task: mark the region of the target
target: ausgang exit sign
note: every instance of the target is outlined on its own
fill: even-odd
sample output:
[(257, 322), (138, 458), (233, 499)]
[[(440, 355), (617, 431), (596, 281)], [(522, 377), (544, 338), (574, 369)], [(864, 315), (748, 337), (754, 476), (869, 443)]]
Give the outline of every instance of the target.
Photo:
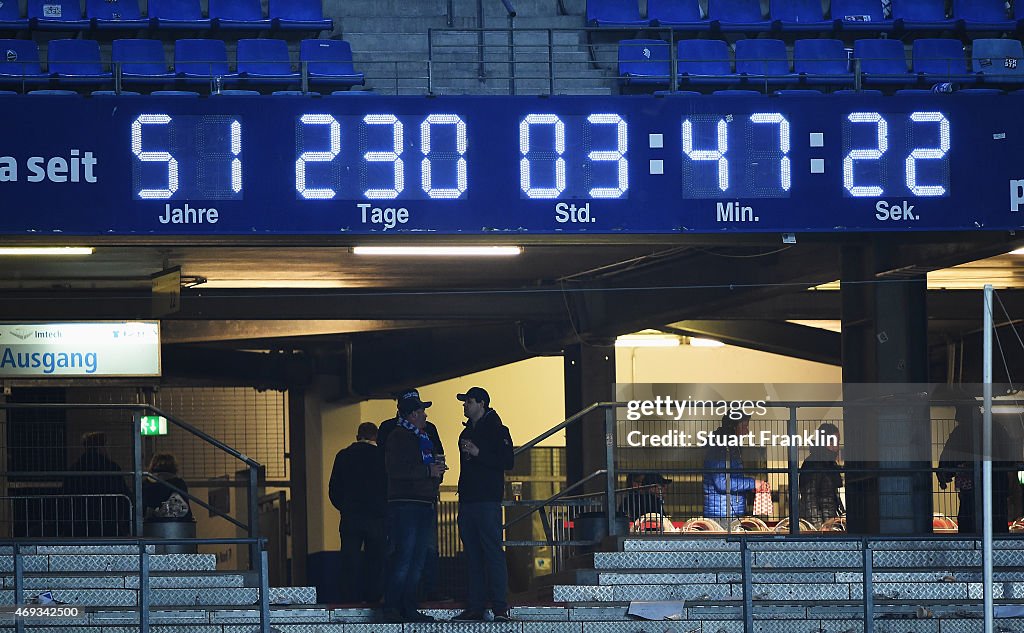
[(159, 436), (167, 434), (167, 419), (161, 416), (151, 415), (141, 416), (141, 435), (146, 436)]

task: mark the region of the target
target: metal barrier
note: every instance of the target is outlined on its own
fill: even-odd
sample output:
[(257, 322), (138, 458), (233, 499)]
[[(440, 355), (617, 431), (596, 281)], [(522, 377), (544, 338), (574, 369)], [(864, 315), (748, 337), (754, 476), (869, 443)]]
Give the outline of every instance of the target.
[[(232, 544), (248, 545), (252, 550), (260, 552), (255, 567), (260, 579), (259, 606), (260, 616), (259, 633), (270, 633), (269, 596), (269, 586), (267, 572), (267, 555), (263, 538), (156, 539), (138, 538), (129, 539), (115, 538), (102, 540), (101, 544), (108, 546), (124, 545), (137, 547), (139, 562), (139, 593), (138, 608), (140, 633), (149, 633), (151, 629), (150, 617), (151, 597), (149, 552), (146, 546), (153, 545)], [(51, 546), (96, 546), (97, 540), (66, 538), (62, 539), (0, 539), (0, 548), (11, 548), (13, 559), (13, 605), (19, 606), (25, 605), (24, 596), (25, 584), (24, 555), (20, 550), (24, 547)], [(16, 633), (25, 633), (25, 618), (17, 617), (14, 622)]]

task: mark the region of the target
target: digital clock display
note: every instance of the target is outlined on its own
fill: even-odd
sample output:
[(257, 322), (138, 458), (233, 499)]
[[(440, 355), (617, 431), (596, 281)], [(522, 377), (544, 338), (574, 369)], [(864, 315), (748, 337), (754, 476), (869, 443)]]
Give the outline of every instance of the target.
[[(0, 216), (1, 233), (130, 234), (300, 234), (323, 235), (401, 232), (457, 234), (529, 233), (666, 234), (670, 233), (1005, 230), (1024, 228), (1019, 211), (1024, 201), (1024, 123), (1017, 114), (1020, 96), (910, 97), (536, 97), (420, 97), (168, 99), (137, 97), (75, 101), (37, 97), (30, 105), (45, 127), (12, 126), (0, 146), (0, 191), (6, 212)], [(26, 102), (0, 98), (0, 116), (17, 121)]]

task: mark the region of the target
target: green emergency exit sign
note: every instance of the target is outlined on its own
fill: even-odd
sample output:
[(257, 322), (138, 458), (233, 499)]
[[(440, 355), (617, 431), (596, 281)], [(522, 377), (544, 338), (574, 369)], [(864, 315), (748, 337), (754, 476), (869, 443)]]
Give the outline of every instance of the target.
[(167, 419), (161, 416), (151, 415), (141, 416), (141, 435), (146, 436), (161, 436), (167, 434)]

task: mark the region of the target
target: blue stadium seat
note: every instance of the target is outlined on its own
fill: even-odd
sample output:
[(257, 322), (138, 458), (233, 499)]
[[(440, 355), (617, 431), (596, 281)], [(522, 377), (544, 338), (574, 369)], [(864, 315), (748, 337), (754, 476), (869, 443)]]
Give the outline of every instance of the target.
[(304, 97), (308, 95), (300, 90), (280, 90), (278, 91), (273, 91), (271, 96), (299, 96)]
[(0, 44), (0, 84), (11, 86), (15, 84), (30, 85), (37, 85), (48, 81), (47, 76), (42, 72), (38, 44), (30, 40), (1, 39)]
[(973, 70), (980, 75), (983, 82), (999, 84), (1024, 82), (1024, 48), (1019, 40), (1007, 39), (975, 39), (972, 48)]
[(349, 43), (343, 40), (305, 39), (300, 44), (300, 61), (305, 63), (310, 85), (335, 86), (349, 86), (361, 85), (365, 84), (364, 73), (354, 71), (352, 53)]
[(0, 3), (0, 31), (18, 31), (27, 29), (29, 25), (29, 19), (21, 17), (19, 3), (14, 1)]
[(191, 83), (205, 83), (218, 78), (222, 80), (234, 80), (237, 76), (230, 72), (225, 43), (221, 40), (203, 39), (180, 39), (175, 42), (175, 61), (174, 66), (177, 77)]
[(0, 96), (15, 96), (19, 94), (15, 91), (4, 90), (0, 90)]
[(729, 85), (738, 82), (738, 77), (733, 73), (729, 50), (727, 42), (716, 40), (705, 40), (689, 39), (679, 41), (677, 45), (677, 61), (680, 81), (694, 85)]
[(639, 7), (637, 0), (586, 0), (586, 13), (587, 25), (592, 26), (617, 28), (646, 26), (649, 21), (641, 18)]
[(945, 0), (892, 0), (892, 16), (898, 27), (908, 30), (939, 30), (952, 29), (958, 27), (958, 21), (946, 17)]
[(283, 30), (313, 31), (317, 32), (333, 30), (333, 19), (324, 19), (321, 0), (269, 0), (269, 14), (275, 28)]
[(972, 83), (977, 81), (977, 76), (968, 72), (967, 61), (962, 44), (959, 40), (946, 38), (923, 38), (914, 41), (912, 58), (913, 72), (917, 74), (922, 81), (929, 82), (945, 82)]
[(628, 39), (619, 41), (618, 50), (618, 75), (621, 82), (626, 85), (632, 84), (665, 86), (670, 83), (671, 76), (670, 61), (670, 47), (668, 43), (662, 40), (652, 39)]
[(770, 30), (771, 22), (763, 18), (760, 0), (708, 0), (708, 16), (713, 26), (727, 32), (753, 32)]
[(197, 98), (201, 95), (198, 92), (178, 90), (162, 90), (150, 92), (150, 96), (165, 97), (176, 97)]
[(831, 0), (831, 17), (836, 29), (847, 31), (859, 31), (885, 32), (892, 31), (894, 24), (893, 20), (885, 18), (880, 0)]
[(1017, 22), (1017, 28), (1020, 29), (1024, 26), (1024, 2), (1013, 2), (1014, 10), (1014, 18)]
[(27, 94), (31, 96), (52, 96), (75, 97), (80, 97), (79, 93), (73, 90), (59, 89), (42, 89), (30, 91)]
[(756, 96), (760, 96), (763, 94), (755, 90), (735, 89), (724, 89), (722, 90), (717, 90), (712, 92), (712, 96), (728, 96), (733, 97), (740, 96), (745, 97)]
[(91, 22), (92, 26), (100, 30), (135, 30), (147, 28), (150, 20), (142, 17), (137, 0), (87, 0), (86, 9), (86, 16)]
[(736, 74), (744, 81), (766, 85), (781, 85), (795, 83), (797, 78), (790, 69), (785, 42), (775, 39), (746, 39), (735, 42), (735, 58)]
[(120, 66), (122, 82), (128, 84), (162, 84), (174, 79), (174, 74), (168, 71), (162, 42), (150, 39), (119, 39), (113, 41), (111, 59), (115, 66)]
[(277, 39), (239, 39), (237, 46), (237, 72), (242, 81), (249, 83), (298, 85), (300, 77), (300, 73), (292, 71), (287, 42)]
[(781, 89), (774, 92), (775, 95), (780, 96), (822, 96), (825, 94), (819, 90), (811, 89)]
[(1016, 27), (1016, 21), (1008, 18), (1004, 0), (954, 0), (954, 17), (963, 21), (963, 27), (969, 31), (1013, 31)]
[(47, 50), (47, 61), (49, 73), (57, 78), (61, 84), (70, 85), (88, 85), (107, 84), (112, 80), (112, 73), (104, 71), (100, 53), (99, 44), (94, 40), (66, 39), (57, 39), (49, 42)]
[(199, 0), (148, 0), (148, 13), (152, 26), (157, 29), (176, 30), (198, 30), (209, 29), (212, 23), (210, 19), (202, 17), (202, 12)]
[(883, 96), (883, 92), (881, 90), (873, 89), (864, 89), (860, 90), (850, 89), (840, 89), (842, 90), (837, 90), (832, 93), (833, 95), (850, 96)]
[(261, 96), (260, 92), (256, 90), (242, 89), (226, 89), (212, 94), (219, 96)]
[(894, 96), (929, 96), (933, 94), (941, 94), (943, 93), (934, 92), (930, 89), (915, 88), (911, 89), (899, 89), (894, 92)]
[(268, 18), (263, 18), (261, 0), (209, 0), (209, 16), (216, 28), (228, 30), (269, 30), (272, 26), (272, 21)]
[(702, 16), (698, 0), (647, 0), (647, 14), (651, 25), (657, 27), (670, 27), (676, 30), (698, 31), (709, 30), (710, 22)]
[(835, 39), (797, 39), (794, 43), (793, 51), (794, 55), (794, 69), (801, 81), (811, 85), (850, 86), (854, 84), (854, 77), (849, 68), (848, 56), (843, 42)]
[(661, 90), (657, 91), (654, 91), (653, 95), (657, 97), (700, 97), (704, 95), (697, 91), (686, 91), (680, 90), (672, 91)]
[(31, 29), (43, 30), (74, 31), (90, 28), (90, 21), (83, 18), (78, 0), (28, 0), (28, 16)]
[(915, 81), (916, 77), (908, 71), (906, 56), (904, 45), (901, 41), (893, 39), (861, 39), (854, 42), (854, 58), (860, 61), (862, 80), (866, 84), (906, 85)]
[(775, 26), (786, 32), (823, 31), (832, 29), (832, 22), (825, 20), (821, 0), (771, 0), (770, 7), (770, 14)]
[[(1004, 94), (1002, 90), (991, 88), (968, 88), (970, 89), (965, 89), (954, 91), (953, 94), (974, 95), (1000, 95)], [(1024, 94), (1023, 90), (1019, 90), (1008, 93), (1011, 94)]]
[(119, 92), (112, 90), (97, 90), (90, 93), (90, 97), (109, 97), (132, 96), (140, 96), (140, 92), (127, 91), (123, 90)]

